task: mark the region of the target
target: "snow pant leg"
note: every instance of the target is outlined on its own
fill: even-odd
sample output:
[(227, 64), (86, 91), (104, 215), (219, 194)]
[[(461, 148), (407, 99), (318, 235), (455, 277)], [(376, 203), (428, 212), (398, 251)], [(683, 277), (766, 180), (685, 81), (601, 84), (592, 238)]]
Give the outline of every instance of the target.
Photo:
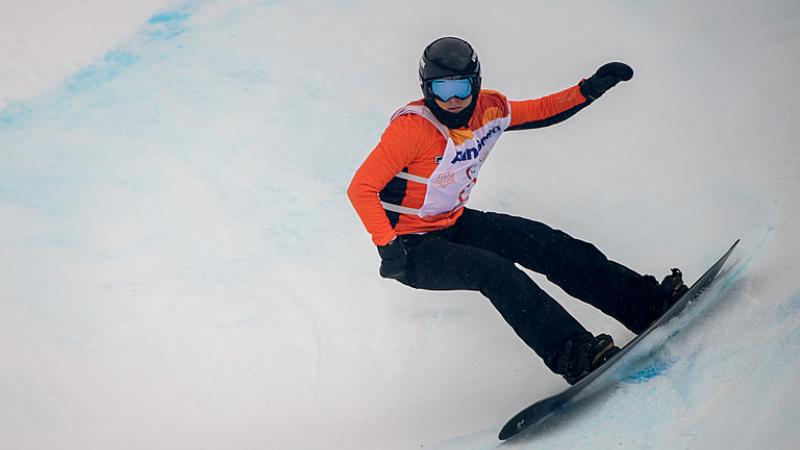
[(455, 244), (435, 232), (424, 235), (411, 235), (402, 237), (406, 243), (408, 254), (408, 276), (400, 282), (415, 288), (430, 290), (472, 290), (479, 291), (488, 298), (501, 315), (523, 341), (541, 357), (549, 367), (553, 356), (563, 343), (574, 335), (587, 332), (565, 309), (534, 283), (532, 279), (512, 262), (491, 252), (465, 245)]
[(592, 305), (618, 320), (633, 332), (640, 333), (655, 319), (652, 308), (658, 283), (652, 276), (643, 276), (617, 262), (611, 261), (593, 245), (570, 236), (562, 231), (553, 229), (542, 223), (523, 218), (503, 214), (477, 211), (466, 209), (454, 228), (453, 242), (463, 243), (484, 249), (546, 276), (572, 296)]

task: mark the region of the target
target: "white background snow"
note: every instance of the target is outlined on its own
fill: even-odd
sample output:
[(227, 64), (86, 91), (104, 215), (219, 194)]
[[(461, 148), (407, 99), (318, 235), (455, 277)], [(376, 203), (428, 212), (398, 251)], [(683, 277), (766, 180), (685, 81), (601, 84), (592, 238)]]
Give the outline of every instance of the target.
[[(344, 195), (351, 175), (377, 141), (394, 109), (420, 96), (415, 67), (424, 45), (443, 34), (465, 37), (479, 51), (486, 86), (516, 99), (534, 98), (571, 86), (609, 60), (631, 63), (637, 74), (567, 122), (547, 129), (505, 134), (485, 167), (470, 206), (531, 217), (594, 243), (613, 259), (660, 278), (676, 265), (694, 280), (736, 238), (744, 239), (704, 309), (694, 310), (661, 336), (680, 330), (651, 358), (657, 373), (623, 382), (607, 400), (540, 436), (514, 441), (505, 448), (738, 448), (794, 448), (800, 437), (800, 274), (796, 267), (800, 228), (800, 3), (793, 1), (590, 1), (421, 2), (211, 0), (182, 2), (3, 0), (0, 4), (0, 444), (5, 449), (336, 449), (495, 448), (498, 427), (522, 407), (563, 387), (477, 292), (419, 292), (377, 277), (378, 255)], [(622, 343), (633, 337), (619, 325), (531, 274), (595, 333), (608, 332)]]

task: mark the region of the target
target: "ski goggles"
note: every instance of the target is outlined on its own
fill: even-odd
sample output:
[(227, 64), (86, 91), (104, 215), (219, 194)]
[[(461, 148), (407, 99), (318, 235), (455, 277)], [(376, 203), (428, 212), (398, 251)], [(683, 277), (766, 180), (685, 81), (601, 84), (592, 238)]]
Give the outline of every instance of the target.
[(472, 95), (472, 88), (473, 84), (471, 76), (467, 78), (443, 79), (434, 80), (430, 82), (430, 89), (433, 95), (443, 102), (447, 102), (454, 97), (463, 100)]

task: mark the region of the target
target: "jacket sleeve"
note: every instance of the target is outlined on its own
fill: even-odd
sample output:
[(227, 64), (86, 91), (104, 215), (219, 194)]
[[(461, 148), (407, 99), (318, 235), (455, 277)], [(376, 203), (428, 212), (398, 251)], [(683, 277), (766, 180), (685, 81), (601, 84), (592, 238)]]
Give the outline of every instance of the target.
[(575, 114), (592, 102), (580, 92), (580, 84), (564, 90), (538, 99), (519, 101), (509, 101), (511, 108), (511, 124), (507, 130), (518, 130), (539, 128), (549, 126), (563, 121)]
[(373, 243), (380, 246), (389, 243), (396, 235), (380, 202), (379, 193), (396, 174), (409, 165), (419, 151), (420, 135), (415, 126), (416, 119), (425, 119), (404, 115), (392, 121), (383, 134), (379, 142), (355, 173), (347, 190), (347, 194), (352, 205), (367, 230), (372, 236)]

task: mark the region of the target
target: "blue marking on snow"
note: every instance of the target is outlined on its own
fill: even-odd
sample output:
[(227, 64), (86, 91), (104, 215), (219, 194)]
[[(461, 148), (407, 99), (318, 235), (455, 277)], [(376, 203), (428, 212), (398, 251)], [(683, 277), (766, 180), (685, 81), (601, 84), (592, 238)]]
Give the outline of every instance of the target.
[(189, 14), (184, 12), (178, 11), (171, 11), (169, 12), (162, 13), (152, 16), (148, 21), (149, 24), (156, 24), (160, 23), (178, 21), (182, 21), (189, 17)]
[(107, 53), (101, 61), (93, 64), (77, 73), (67, 84), (68, 91), (77, 92), (82, 92), (102, 85), (116, 78), (128, 68), (134, 65), (138, 60), (137, 56), (130, 52), (122, 50), (114, 50)]
[(20, 124), (29, 117), (31, 111), (29, 107), (22, 103), (18, 102), (11, 104), (1, 111), (0, 112), (0, 128), (8, 127)]
[(643, 368), (634, 373), (623, 378), (622, 382), (627, 383), (634, 383), (636, 384), (645, 383), (667, 371), (676, 361), (655, 361), (648, 364)]
[(188, 12), (181, 10), (177, 10), (160, 13), (153, 16), (147, 22), (150, 26), (147, 35), (152, 38), (157, 39), (170, 39), (178, 36), (184, 33), (186, 29), (186, 22), (190, 16)]

